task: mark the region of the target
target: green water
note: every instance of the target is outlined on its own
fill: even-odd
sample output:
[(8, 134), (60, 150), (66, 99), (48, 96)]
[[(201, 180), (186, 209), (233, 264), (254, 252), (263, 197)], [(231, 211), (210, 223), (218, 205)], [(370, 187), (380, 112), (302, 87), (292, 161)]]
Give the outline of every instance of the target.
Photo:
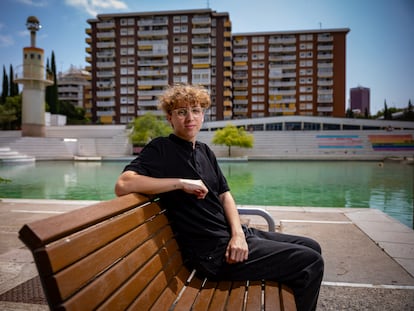
[[(377, 208), (412, 228), (413, 218), (414, 166), (388, 162), (382, 167), (376, 162), (320, 161), (250, 161), (248, 162), (220, 162), (222, 169), (227, 178), (237, 203), (245, 205), (311, 206), (320, 207), (342, 207)], [(113, 191), (114, 183), (127, 162), (82, 162), (60, 161), (41, 161), (27, 165), (0, 166), (0, 177), (12, 179), (12, 183), (0, 184), (0, 197), (9, 198), (58, 199), (77, 200), (107, 200), (115, 197)]]

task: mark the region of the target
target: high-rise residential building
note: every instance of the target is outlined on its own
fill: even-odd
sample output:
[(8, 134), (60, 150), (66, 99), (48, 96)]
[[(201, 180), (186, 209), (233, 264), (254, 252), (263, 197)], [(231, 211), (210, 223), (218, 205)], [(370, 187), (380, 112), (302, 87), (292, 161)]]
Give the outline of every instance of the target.
[(91, 118), (94, 123), (108, 123), (125, 124), (131, 122), (135, 117), (150, 112), (158, 115), (157, 98), (167, 85), (175, 83), (203, 84), (211, 91), (212, 107), (206, 113), (205, 121), (285, 115), (329, 116), (340, 117), (345, 116), (345, 82), (346, 36), (350, 29), (330, 29), (232, 34), (229, 13), (218, 13), (210, 9), (190, 10), (107, 14), (98, 15), (96, 19), (88, 20), (90, 28), (86, 29), (89, 56), (85, 59), (91, 64), (86, 69), (91, 72), (91, 87), (87, 97), (86, 109), (90, 111)]
[(350, 90), (350, 107), (352, 111), (356, 114), (357, 114), (366, 115), (364, 114), (370, 115), (370, 89), (365, 87), (359, 86), (358, 87), (352, 88)]
[(85, 49), (90, 55), (85, 59), (91, 64), (87, 68), (91, 73), (90, 105), (93, 123), (130, 123), (135, 117), (150, 112), (158, 115), (157, 98), (168, 84), (183, 83), (202, 84), (210, 90), (212, 98), (212, 106), (206, 113), (205, 120), (221, 120), (232, 117), (231, 97), (232, 93), (231, 25), (228, 13), (218, 13), (209, 9), (192, 10), (149, 12), (98, 15), (96, 19), (87, 20), (91, 27), (85, 30), (88, 35), (86, 42), (90, 45)]
[(90, 73), (82, 69), (71, 66), (68, 71), (63, 73), (59, 73), (57, 78), (58, 90), (58, 97), (60, 101), (64, 101), (70, 103), (76, 107), (84, 107), (85, 95), (85, 89), (88, 90), (89, 88), (88, 86), (90, 82)]
[(345, 113), (345, 51), (346, 35), (350, 29), (323, 29), (319, 30), (293, 31), (250, 33), (243, 33), (233, 34), (233, 118), (248, 118), (287, 115), (325, 116), (343, 117)]

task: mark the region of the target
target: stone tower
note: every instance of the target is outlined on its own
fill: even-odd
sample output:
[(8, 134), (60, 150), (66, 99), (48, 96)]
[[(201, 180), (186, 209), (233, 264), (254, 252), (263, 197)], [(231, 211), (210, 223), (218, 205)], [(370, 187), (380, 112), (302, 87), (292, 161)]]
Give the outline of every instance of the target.
[(31, 46), (23, 48), (23, 72), (21, 76), (15, 80), (18, 83), (23, 84), (22, 101), (22, 136), (45, 137), (45, 87), (54, 83), (46, 74), (46, 70), (44, 64), (44, 50), (40, 48), (36, 47), (36, 33), (41, 27), (39, 20), (34, 16), (28, 16), (26, 24), (27, 28), (30, 32), (31, 40)]

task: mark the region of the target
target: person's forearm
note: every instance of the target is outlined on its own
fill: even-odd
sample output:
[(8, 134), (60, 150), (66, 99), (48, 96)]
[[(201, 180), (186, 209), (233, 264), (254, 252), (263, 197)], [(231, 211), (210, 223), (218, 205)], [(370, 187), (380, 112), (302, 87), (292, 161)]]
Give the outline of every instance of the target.
[(220, 196), (224, 208), (224, 212), (231, 229), (231, 232), (232, 236), (242, 234), (244, 235), (241, 225), (240, 218), (235, 202), (231, 194), (229, 193), (225, 193)]
[(180, 179), (176, 178), (155, 178), (141, 175), (133, 174), (125, 174), (118, 180), (115, 186), (115, 195), (120, 196), (131, 193), (156, 194), (181, 189), (180, 183), (181, 185)]

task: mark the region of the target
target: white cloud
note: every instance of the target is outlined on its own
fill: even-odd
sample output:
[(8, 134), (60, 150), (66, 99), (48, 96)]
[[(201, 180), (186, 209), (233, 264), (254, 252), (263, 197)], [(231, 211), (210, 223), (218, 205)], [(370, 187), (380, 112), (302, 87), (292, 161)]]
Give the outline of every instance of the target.
[(41, 7), (47, 6), (47, 0), (18, 0), (19, 3), (25, 4), (30, 6)]
[(4, 35), (0, 34), (0, 47), (8, 47), (14, 45), (14, 41), (12, 37), (13, 36), (8, 35)]
[(128, 9), (127, 5), (124, 1), (120, 0), (65, 0), (66, 4), (85, 11), (90, 15), (95, 16), (103, 10), (121, 10)]

